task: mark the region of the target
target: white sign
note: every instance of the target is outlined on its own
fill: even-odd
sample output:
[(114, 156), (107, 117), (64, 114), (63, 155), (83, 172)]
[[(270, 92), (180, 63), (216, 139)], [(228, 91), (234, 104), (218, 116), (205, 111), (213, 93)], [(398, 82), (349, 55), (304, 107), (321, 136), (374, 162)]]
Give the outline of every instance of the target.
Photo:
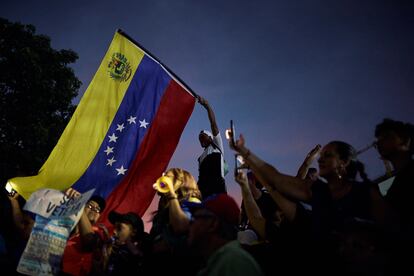
[(70, 197), (66, 194), (60, 191), (51, 189), (41, 189), (30, 196), (23, 209), (44, 217), (54, 219), (61, 217), (67, 217), (75, 214), (76, 215), (86, 203), (92, 195), (94, 191), (94, 189), (91, 190), (82, 194), (78, 197)]
[(24, 209), (37, 214), (35, 223), (28, 242), (17, 267), (17, 271), (23, 274), (30, 275), (56, 275), (59, 273), (61, 261), (66, 245), (67, 240), (72, 230), (79, 220), (82, 214), (84, 206), (92, 195), (94, 191), (94, 189), (87, 192), (75, 198), (70, 198), (60, 191), (49, 189), (43, 189), (33, 193), (25, 205)]

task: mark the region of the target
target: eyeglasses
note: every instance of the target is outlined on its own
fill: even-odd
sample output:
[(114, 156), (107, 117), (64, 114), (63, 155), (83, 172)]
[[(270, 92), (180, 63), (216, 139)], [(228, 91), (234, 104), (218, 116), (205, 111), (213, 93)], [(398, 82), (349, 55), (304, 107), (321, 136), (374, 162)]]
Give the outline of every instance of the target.
[(86, 207), (92, 211), (99, 214), (101, 211), (101, 210), (98, 206), (94, 206), (91, 204), (87, 204)]

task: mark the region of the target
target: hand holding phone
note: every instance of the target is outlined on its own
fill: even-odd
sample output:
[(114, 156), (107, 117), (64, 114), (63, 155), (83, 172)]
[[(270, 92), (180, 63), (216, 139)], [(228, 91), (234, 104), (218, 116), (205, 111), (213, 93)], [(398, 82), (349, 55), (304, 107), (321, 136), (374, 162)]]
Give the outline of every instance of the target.
[(249, 184), (248, 178), (247, 177), (246, 172), (241, 171), (239, 172), (235, 175), (235, 179), (237, 183), (241, 186), (248, 186)]
[(242, 156), (238, 154), (235, 154), (235, 169), (234, 173), (236, 177), (243, 169), (247, 169), (248, 167), (244, 160)]
[(14, 190), (10, 183), (7, 183), (5, 187), (6, 191), (7, 191), (9, 196), (12, 197), (14, 197), (17, 192), (15, 191), (17, 190)]

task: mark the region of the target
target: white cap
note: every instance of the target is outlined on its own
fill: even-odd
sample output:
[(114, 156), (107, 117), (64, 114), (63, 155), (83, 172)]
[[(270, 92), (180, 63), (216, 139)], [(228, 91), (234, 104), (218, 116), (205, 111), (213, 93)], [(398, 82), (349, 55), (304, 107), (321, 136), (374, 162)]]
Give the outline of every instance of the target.
[(211, 132), (207, 130), (203, 130), (199, 133), (203, 133), (210, 137), (212, 140), (213, 138), (213, 136)]

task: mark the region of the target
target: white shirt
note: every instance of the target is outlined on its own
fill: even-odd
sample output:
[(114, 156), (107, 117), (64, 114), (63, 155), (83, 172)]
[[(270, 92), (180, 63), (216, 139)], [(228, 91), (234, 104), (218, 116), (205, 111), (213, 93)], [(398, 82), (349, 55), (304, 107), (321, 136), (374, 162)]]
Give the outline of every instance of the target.
[[(220, 132), (215, 136), (213, 136), (213, 140), (212, 143), (213, 143), (217, 146), (215, 147), (211, 144), (207, 147), (205, 148), (203, 152), (198, 159), (199, 165), (201, 164), (206, 157), (210, 154), (217, 152), (221, 154), (221, 174), (224, 179), (224, 160), (223, 156), (224, 152), (223, 148), (223, 144)], [(215, 148), (218, 147), (219, 149)]]

